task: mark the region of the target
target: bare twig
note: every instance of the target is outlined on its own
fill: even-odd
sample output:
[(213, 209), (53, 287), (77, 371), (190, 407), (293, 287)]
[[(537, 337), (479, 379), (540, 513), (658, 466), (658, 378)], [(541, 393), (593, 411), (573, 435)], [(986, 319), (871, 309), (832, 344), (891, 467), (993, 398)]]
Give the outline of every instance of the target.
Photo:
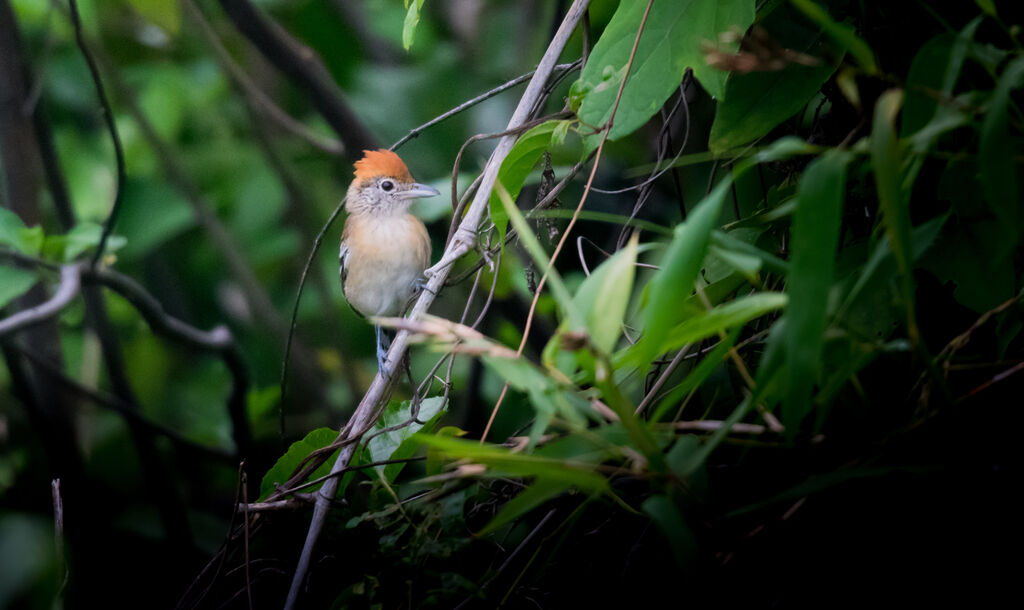
[[(611, 131), (621, 98), (635, 58), (641, 36), (654, 0), (649, 0), (643, 15), (626, 64), (622, 81), (619, 86), (608, 121), (601, 127), (602, 133), (601, 140), (597, 148), (590, 174), (576, 209), (553, 252), (543, 275), (534, 294), (524, 327), (522, 339), (516, 354), (522, 354), (528, 339), (533, 319), (542, 289), (553, 266), (575, 224), (591, 190), (604, 146)], [(481, 438), (481, 444), (485, 441), (499, 409), (508, 390), (508, 383), (506, 383), (494, 406)]]
[(59, 314), (79, 293), (81, 278), (81, 267), (77, 264), (61, 266), (61, 276), (58, 288), (48, 300), (33, 307), (17, 312), (6, 318), (0, 320), (0, 338), (25, 328), (48, 320)]
[(258, 113), (272, 120), (285, 130), (302, 139), (311, 145), (331, 155), (341, 155), (344, 151), (344, 144), (337, 139), (319, 134), (289, 115), (269, 98), (234, 60), (198, 7), (192, 0), (180, 0), (199, 27), (199, 31), (231, 78), (252, 102)]
[[(427, 284), (414, 305), (410, 315), (415, 318), (427, 310), (447, 278), (451, 263), (470, 250), (497, 176), (498, 169), (515, 142), (516, 137), (506, 136), (500, 140), (484, 170), (481, 185), (454, 238), (447, 247), (440, 263), (429, 271)], [(338, 439), (347, 440), (360, 437), (372, 425), (379, 403), (385, 398), (395, 371), (407, 348), (409, 335), (408, 331), (398, 331), (387, 354), (384, 367), (377, 374)], [(590, 0), (575, 0), (540, 62), (536, 71), (508, 125), (510, 130), (524, 123), (537, 98), (541, 94), (560, 54)], [(338, 478), (325, 481), (317, 496), (317, 501), (302, 553), (297, 566), (285, 605), (286, 610), (294, 607), (311, 562), (313, 550), (322, 528), (331, 502), (338, 489)], [(352, 456), (354, 445), (348, 444), (340, 452), (332, 468), (332, 473), (345, 469)]]
[(36, 366), (46, 371), (61, 384), (98, 405), (118, 413), (131, 425), (141, 427), (149, 433), (163, 436), (169, 440), (173, 446), (205, 458), (235, 464), (237, 456), (221, 449), (198, 444), (184, 437), (175, 430), (146, 419), (135, 405), (129, 405), (120, 397), (107, 395), (91, 388), (70, 377), (58, 368), (33, 352), (26, 350), (19, 351)]
[(662, 372), (655, 383), (642, 399), (635, 411), (635, 415), (639, 416), (650, 404), (661, 388), (678, 365), (686, 356), (692, 345), (687, 345), (678, 351), (676, 355), (666, 368)]
[(54, 518), (54, 534), (55, 554), (58, 577), (58, 589), (56, 595), (57, 600), (62, 599), (68, 578), (68, 571), (65, 559), (64, 544), (64, 509), (60, 478), (56, 478), (51, 481), (51, 489)]
[(282, 500), (270, 502), (258, 502), (246, 504), (239, 504), (237, 508), (244, 513), (262, 512), (286, 510), (292, 510), (306, 508), (312, 505), (315, 501), (312, 492), (308, 494), (294, 494), (294, 496)]
[(75, 35), (76, 42), (87, 64), (98, 98), (103, 110), (104, 120), (114, 146), (116, 165), (116, 189), (114, 201), (107, 219), (104, 225), (100, 240), (90, 265), (95, 267), (102, 256), (108, 239), (116, 223), (121, 205), (126, 172), (123, 148), (115, 123), (113, 112), (104, 88), (97, 64), (85, 41), (76, 0), (69, 0), (70, 13)]
[[(467, 101), (449, 110), (412, 130), (391, 146), (391, 150), (396, 150), (412, 139), (418, 137), (423, 131), (460, 113), (475, 105), (529, 80), (536, 72), (531, 71), (494, 88)], [(580, 62), (576, 62), (556, 65), (554, 69), (566, 73), (576, 68)]]
[(222, 8), (234, 24), (279, 71), (307, 93), (313, 105), (330, 125), (345, 145), (347, 155), (354, 160), (360, 156), (363, 149), (378, 149), (376, 139), (345, 102), (341, 92), (316, 54), (310, 49), (302, 45), (281, 28), (263, 16), (249, 0), (219, 0)]
[[(251, 441), (246, 411), (245, 399), (248, 388), (248, 377), (246, 368), (229, 329), (225, 326), (219, 326), (210, 331), (200, 330), (168, 314), (160, 302), (130, 277), (108, 269), (88, 267), (82, 264), (60, 266), (62, 278), (57, 294), (47, 302), (54, 310), (44, 317), (56, 315), (64, 305), (53, 302), (63, 292), (67, 292), (64, 298), (69, 302), (78, 291), (78, 286), (82, 281), (104, 285), (118, 293), (133, 305), (156, 334), (170, 337), (189, 346), (218, 354), (232, 376), (232, 389), (228, 404), (229, 415), (232, 421), (234, 439), (239, 452), (244, 456), (248, 451)], [(50, 263), (14, 252), (0, 251), (2, 255), (20, 262), (51, 269), (57, 268)], [(21, 315), (35, 313), (39, 316), (37, 307), (18, 313), (0, 322), (0, 335), (2, 335), (2, 325)], [(70, 276), (74, 274), (74, 292), (70, 287)]]
[[(700, 420), (698, 421), (682, 421), (671, 424), (676, 430), (691, 431), (715, 431), (724, 427), (727, 422), (712, 420)], [(729, 428), (731, 432), (742, 434), (751, 434), (758, 435), (770, 432), (776, 433), (780, 433), (784, 430), (774, 430), (765, 425), (755, 424), (749, 424), (740, 422), (732, 424)]]

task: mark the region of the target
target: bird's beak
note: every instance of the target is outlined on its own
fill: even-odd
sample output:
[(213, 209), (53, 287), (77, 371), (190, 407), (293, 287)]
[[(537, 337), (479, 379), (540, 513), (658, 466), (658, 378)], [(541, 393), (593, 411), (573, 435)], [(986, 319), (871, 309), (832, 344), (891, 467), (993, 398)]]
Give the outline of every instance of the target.
[(401, 192), (397, 195), (403, 199), (407, 199), (431, 197), (441, 194), (438, 190), (430, 186), (419, 183), (414, 183), (411, 189)]

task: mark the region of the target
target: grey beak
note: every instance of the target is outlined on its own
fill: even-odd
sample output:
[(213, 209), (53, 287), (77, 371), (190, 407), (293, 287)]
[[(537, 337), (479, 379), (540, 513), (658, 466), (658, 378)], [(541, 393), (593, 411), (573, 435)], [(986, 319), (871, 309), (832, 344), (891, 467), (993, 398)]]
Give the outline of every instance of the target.
[(402, 192), (397, 195), (401, 198), (406, 199), (431, 197), (441, 194), (438, 190), (430, 186), (419, 183), (414, 183), (411, 189)]

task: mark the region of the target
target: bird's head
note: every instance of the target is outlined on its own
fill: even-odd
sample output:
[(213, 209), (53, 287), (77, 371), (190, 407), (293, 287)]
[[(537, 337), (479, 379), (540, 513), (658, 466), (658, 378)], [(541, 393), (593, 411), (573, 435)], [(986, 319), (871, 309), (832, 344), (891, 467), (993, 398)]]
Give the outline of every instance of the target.
[(355, 177), (348, 190), (346, 209), (351, 214), (369, 214), (377, 216), (385, 216), (405, 212), (412, 200), (416, 198), (436, 196), (440, 193), (434, 188), (414, 181), (405, 163), (392, 151), (383, 149), (374, 151), (364, 151), (364, 157), (355, 163)]

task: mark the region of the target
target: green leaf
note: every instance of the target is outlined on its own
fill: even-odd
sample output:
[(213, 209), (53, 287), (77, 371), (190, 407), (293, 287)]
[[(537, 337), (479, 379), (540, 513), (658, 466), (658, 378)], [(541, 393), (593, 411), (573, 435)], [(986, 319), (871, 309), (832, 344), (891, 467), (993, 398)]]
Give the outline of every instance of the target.
[[(319, 428), (311, 431), (302, 439), (291, 444), (286, 453), (280, 457), (264, 476), (261, 482), (260, 498), (264, 499), (275, 491), (274, 483), (285, 483), (303, 460), (314, 451), (330, 445), (338, 438), (338, 431), (327, 428)], [(328, 460), (317, 469), (309, 478), (311, 480), (330, 474), (331, 467), (339, 451), (335, 451)], [(316, 485), (305, 491), (312, 491), (319, 489), (320, 485)], [(338, 495), (344, 492), (343, 486), (339, 486)]]
[(159, 27), (172, 37), (177, 35), (180, 31), (181, 21), (180, 7), (179, 2), (171, 0), (127, 0), (134, 10), (146, 20)]
[(659, 351), (668, 332), (687, 315), (679, 305), (691, 294), (709, 243), (711, 232), (717, 225), (723, 203), (731, 185), (731, 179), (727, 178), (719, 183), (708, 196), (691, 211), (686, 222), (676, 227), (675, 235), (664, 256), (661, 269), (650, 282), (650, 297), (644, 313), (645, 320), (643, 336), (633, 349), (633, 362), (638, 366), (647, 367)]
[(659, 353), (667, 352), (718, 334), (719, 332), (742, 325), (765, 314), (785, 307), (790, 297), (785, 294), (770, 292), (761, 292), (746, 296), (716, 307), (703, 313), (695, 315), (670, 331), (659, 349)]
[(533, 510), (549, 500), (556, 497), (570, 488), (571, 484), (563, 481), (538, 478), (533, 484), (506, 503), (495, 517), (475, 535), (479, 537), (489, 534)]
[(995, 5), (994, 0), (975, 0), (976, 3), (981, 10), (988, 15), (993, 17), (997, 17), (997, 13)]
[(611, 353), (621, 333), (622, 324), (632, 292), (638, 248), (639, 233), (634, 233), (627, 246), (597, 267), (581, 285), (574, 298), (576, 306), (582, 315), (592, 343), (604, 353)]
[[(717, 107), (708, 142), (709, 151), (717, 155), (760, 138), (801, 110), (836, 70), (836, 66), (827, 63), (814, 67), (792, 64), (779, 71), (732, 74), (726, 83), (724, 98)], [(797, 21), (791, 18), (792, 12), (780, 10), (770, 18), (771, 26), (766, 26), (781, 45), (815, 57), (824, 57), (828, 50), (813, 31), (801, 27)]]
[(762, 265), (762, 261), (759, 257), (748, 254), (722, 248), (712, 244), (709, 250), (709, 254), (723, 263), (731, 270), (740, 274), (749, 281), (756, 282)]
[(668, 543), (679, 567), (685, 567), (691, 564), (696, 554), (697, 546), (696, 539), (684, 519), (681, 512), (674, 502), (664, 495), (655, 495), (647, 499), (642, 506), (643, 512), (649, 515)]
[(901, 188), (902, 153), (895, 132), (895, 120), (902, 101), (902, 91), (890, 90), (882, 94), (876, 103), (870, 145), (871, 160), (883, 223), (890, 242), (900, 275), (909, 335), (912, 342), (916, 341), (917, 331), (914, 310), (914, 291), (911, 270), (913, 245), (911, 240), (909, 212)]
[(849, 157), (848, 153), (832, 150), (808, 166), (800, 182), (791, 240), (793, 255), (787, 286), (790, 302), (787, 310), (785, 332), (782, 338), (786, 351), (785, 397), (782, 414), (788, 432), (795, 433), (810, 408), (810, 395), (817, 379), (826, 324), (826, 306), (829, 291), (832, 285), (846, 186), (846, 173)]
[(684, 379), (680, 384), (673, 388), (661, 401), (651, 417), (651, 421), (660, 421), (665, 414), (670, 408), (678, 406), (685, 396), (702, 384), (727, 356), (730, 349), (739, 335), (740, 328), (736, 328), (730, 335), (716, 345), (713, 350), (702, 358), (699, 363)]
[(415, 30), (420, 20), (420, 13), (425, 0), (414, 0), (406, 2), (408, 9), (404, 20), (402, 34), (402, 43), (405, 50), (408, 51), (414, 42)]
[(41, 226), (26, 227), (18, 215), (7, 209), (0, 206), (0, 246), (8, 246), (21, 253), (31, 256), (38, 256), (44, 241), (44, 234)]
[(494, 469), (496, 476), (511, 475), (543, 478), (551, 482), (558, 481), (584, 490), (602, 493), (611, 492), (607, 479), (591, 470), (589, 464), (540, 457), (523, 453), (514, 453), (505, 448), (476, 441), (429, 435), (420, 435), (420, 439), (429, 446), (456, 458), (466, 458)]
[(151, 252), (173, 238), (195, 225), (195, 216), (191, 207), (179, 193), (165, 184), (152, 180), (130, 179), (126, 182), (122, 202), (122, 207), (117, 224), (118, 232), (131, 237), (120, 255), (127, 257), (140, 257)]
[(548, 269), (549, 258), (511, 197), (501, 183), (495, 183), (495, 191), (499, 197), (509, 218), (518, 234), (521, 243), (533, 259), (538, 268), (547, 271), (547, 282), (555, 299), (559, 304), (568, 320), (571, 329), (579, 329), (583, 327), (582, 318), (576, 308), (569, 293), (556, 269), (552, 268)]
[(940, 35), (928, 41), (918, 52), (913, 59), (908, 76), (902, 118), (901, 135), (905, 137), (925, 127), (936, 117), (936, 112), (943, 108), (955, 111), (957, 108), (948, 108), (948, 104), (941, 105), (933, 92), (937, 91), (946, 96), (951, 96), (977, 29), (981, 22), (981, 17), (969, 22), (962, 32), (956, 35), (948, 33)]
[(820, 26), (844, 48), (848, 49), (851, 54), (868, 74), (878, 74), (878, 69), (871, 48), (855, 34), (854, 28), (848, 25), (835, 22), (823, 8), (811, 0), (789, 0), (809, 18)]
[(26, 227), (18, 215), (4, 207), (0, 207), (0, 246), (9, 246), (20, 251), (20, 231)]
[[(391, 402), (378, 419), (368, 436), (372, 437), (367, 446), (370, 462), (405, 459), (412, 456), (420, 444), (418, 439), (412, 439), (413, 435), (421, 430), (430, 431), (445, 412), (445, 398), (437, 395), (421, 401), (416, 421), (397, 429), (385, 432), (381, 431), (409, 422), (413, 418), (411, 401)], [(377, 473), (389, 481), (394, 481), (405, 465), (404, 463), (375, 466)]]
[[(755, 274), (762, 266), (770, 272), (785, 276), (789, 269), (789, 263), (781, 259), (749, 242), (740, 239), (729, 233), (717, 230), (712, 233), (712, 246), (719, 257), (730, 254), (737, 257), (727, 262), (735, 270)], [(759, 230), (755, 232), (759, 236), (763, 231)]]
[[(630, 134), (647, 122), (678, 87), (687, 68), (692, 68), (696, 77), (713, 96), (721, 98), (727, 74), (708, 67), (700, 46), (707, 41), (717, 41), (720, 33), (736, 28), (744, 32), (754, 20), (754, 3), (750, 0), (673, 0), (654, 2), (639, 43), (628, 81), (624, 89), (609, 138), (615, 140)], [(593, 50), (573, 91), (575, 103), (579, 104), (578, 116), (587, 125), (600, 128), (609, 120), (631, 50), (647, 3), (639, 1), (621, 3)], [(596, 147), (600, 136), (589, 136), (584, 147), (589, 151)], [(725, 47), (726, 52), (735, 51), (737, 42)]]
[(0, 564), (3, 568), (0, 572), (0, 608), (39, 607), (53, 605), (42, 600), (54, 598), (54, 583), (65, 574), (59, 574), (53, 534), (53, 525), (42, 518), (8, 509), (0, 513)]
[(994, 91), (981, 129), (979, 149), (979, 160), (985, 197), (996, 216), (1005, 228), (1004, 252), (1009, 253), (1015, 249), (1021, 235), (1019, 208), (1021, 204), (1018, 181), (1019, 165), (1015, 159), (1021, 148), (1016, 144), (1010, 128), (1009, 112), (1012, 92), (1018, 92), (1024, 80), (1024, 57), (1018, 57), (1009, 64), (1001, 76)]
[(39, 279), (34, 271), (5, 266), (0, 266), (0, 309), (29, 290)]
[[(543, 152), (551, 146), (552, 140), (562, 121), (551, 120), (535, 127), (522, 134), (504, 160), (498, 174), (497, 180), (508, 193), (510, 198), (515, 201), (526, 179), (538, 162)], [(502, 204), (497, 187), (491, 194), (489, 201), (489, 211), (491, 219), (498, 231), (499, 242), (504, 244), (508, 221), (508, 215)]]
[(559, 384), (551, 375), (543, 371), (523, 357), (509, 358), (484, 355), (480, 357), (485, 364), (499, 375), (512, 387), (529, 395), (530, 401), (536, 412), (535, 422), (529, 434), (531, 448), (545, 431), (549, 422), (556, 414), (560, 414), (574, 427), (584, 427), (586, 423), (581, 413), (586, 406), (586, 401), (576, 394), (572, 388)]
[[(46, 236), (43, 244), (42, 251), (47, 257), (66, 262), (70, 262), (86, 251), (98, 245), (102, 235), (102, 226), (94, 222), (84, 221), (73, 227), (67, 234)], [(105, 248), (107, 252), (113, 252), (124, 246), (127, 241), (123, 236), (112, 235), (108, 238)]]

